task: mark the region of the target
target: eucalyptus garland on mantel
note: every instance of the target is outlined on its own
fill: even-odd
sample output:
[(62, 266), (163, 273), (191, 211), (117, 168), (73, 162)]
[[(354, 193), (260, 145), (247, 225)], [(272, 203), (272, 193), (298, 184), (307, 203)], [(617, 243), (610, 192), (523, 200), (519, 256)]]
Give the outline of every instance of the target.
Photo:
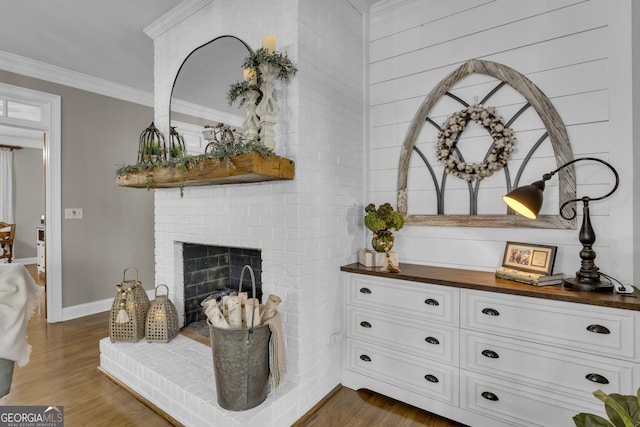
[(219, 144), (212, 146), (211, 150), (199, 155), (184, 155), (183, 157), (173, 158), (157, 163), (140, 163), (132, 165), (123, 165), (118, 168), (116, 172), (117, 175), (124, 175), (128, 173), (147, 171), (147, 190), (150, 190), (150, 180), (153, 169), (165, 167), (172, 168), (176, 168), (180, 169), (182, 180), (180, 183), (180, 195), (183, 196), (184, 184), (183, 178), (188, 168), (195, 167), (203, 168), (206, 160), (210, 160), (217, 164), (224, 160), (228, 168), (235, 168), (231, 159), (235, 156), (247, 153), (256, 152), (265, 157), (275, 156), (277, 154), (273, 150), (265, 146), (254, 140), (233, 145), (229, 144)]

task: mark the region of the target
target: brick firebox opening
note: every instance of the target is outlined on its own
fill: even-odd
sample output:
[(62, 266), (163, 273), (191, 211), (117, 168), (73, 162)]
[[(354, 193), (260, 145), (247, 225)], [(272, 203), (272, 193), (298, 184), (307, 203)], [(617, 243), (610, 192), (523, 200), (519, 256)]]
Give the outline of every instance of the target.
[[(242, 270), (245, 265), (251, 265), (255, 275), (257, 297), (262, 303), (261, 268), (262, 264), (261, 253), (260, 249), (213, 246), (199, 244), (183, 243), (184, 287), (185, 326), (204, 320), (205, 316), (200, 304), (207, 297), (221, 290), (230, 289), (237, 291)], [(246, 271), (243, 278), (242, 291), (247, 291), (251, 297), (251, 275)]]

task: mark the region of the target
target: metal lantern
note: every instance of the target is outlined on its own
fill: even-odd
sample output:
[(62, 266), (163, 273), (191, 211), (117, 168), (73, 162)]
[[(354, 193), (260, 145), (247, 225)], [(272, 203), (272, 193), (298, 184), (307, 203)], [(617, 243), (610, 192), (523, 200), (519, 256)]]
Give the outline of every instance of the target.
[(154, 126), (154, 121), (153, 123), (141, 133), (139, 139), (138, 162), (147, 164), (161, 162), (167, 160), (167, 152), (165, 138), (162, 132)]
[(183, 136), (179, 133), (177, 131), (174, 126), (170, 126), (170, 149), (169, 156), (174, 159), (182, 157), (186, 154), (185, 151), (185, 144)]
[[(146, 322), (146, 340), (150, 342), (168, 342), (179, 332), (177, 311), (174, 305), (168, 298), (169, 288), (165, 285), (159, 285), (155, 290), (155, 299), (151, 304), (148, 311)], [(158, 295), (158, 289), (162, 287), (166, 289), (166, 295)]]
[[(138, 278), (138, 270), (133, 267), (124, 269), (123, 276), (123, 280), (116, 285), (117, 293), (111, 308), (109, 323), (110, 338), (112, 342), (136, 342), (145, 336), (145, 323), (150, 303), (147, 295)], [(135, 270), (136, 278), (127, 280), (126, 276), (129, 269)]]

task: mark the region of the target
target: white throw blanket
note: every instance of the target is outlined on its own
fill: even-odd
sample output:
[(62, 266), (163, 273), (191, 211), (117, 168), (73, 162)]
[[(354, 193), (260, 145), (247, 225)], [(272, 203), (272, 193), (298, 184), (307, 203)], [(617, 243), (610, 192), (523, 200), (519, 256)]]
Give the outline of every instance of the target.
[(17, 361), (19, 365), (23, 366), (28, 363), (32, 347), (27, 343), (27, 322), (37, 308), (43, 287), (37, 285), (26, 269), (22, 264), (0, 264), (0, 358)]

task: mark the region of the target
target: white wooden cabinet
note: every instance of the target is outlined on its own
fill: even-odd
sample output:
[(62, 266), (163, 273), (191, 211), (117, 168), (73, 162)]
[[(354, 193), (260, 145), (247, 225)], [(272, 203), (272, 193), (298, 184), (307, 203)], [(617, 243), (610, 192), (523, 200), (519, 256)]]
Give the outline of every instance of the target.
[(599, 389), (609, 393), (635, 394), (640, 384), (640, 365), (638, 357), (638, 313), (634, 311), (496, 293), (461, 289), (461, 353), (460, 374), (465, 394), (461, 396), (461, 408), (501, 419), (514, 425), (547, 427), (571, 425), (571, 417), (580, 412), (603, 413), (603, 404), (592, 396), (592, 392)]
[(572, 294), (565, 290), (535, 288), (503, 281), (481, 272), (469, 276), (467, 271), (448, 269), (412, 269), (412, 275), (371, 274), (371, 269), (361, 271), (357, 265), (343, 267), (345, 291), (345, 367), (342, 385), (355, 389), (366, 388), (471, 426), (573, 426), (571, 418), (579, 412), (604, 414), (603, 405), (592, 394), (597, 388), (609, 393), (635, 394), (640, 384), (640, 305), (637, 301), (627, 302), (618, 296)]

